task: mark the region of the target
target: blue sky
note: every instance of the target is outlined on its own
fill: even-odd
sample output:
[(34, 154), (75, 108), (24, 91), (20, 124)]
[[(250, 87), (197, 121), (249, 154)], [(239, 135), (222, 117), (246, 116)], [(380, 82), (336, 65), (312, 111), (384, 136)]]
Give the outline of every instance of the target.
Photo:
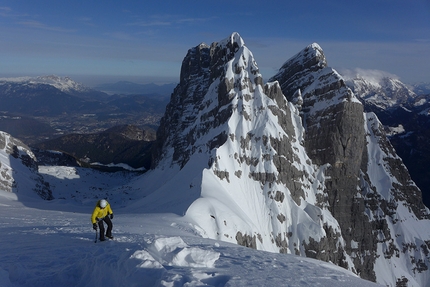
[(338, 70), (359, 68), (384, 71), (396, 75), (404, 82), (425, 81), (430, 83), (430, 0), (400, 0), (320, 1), (303, 0), (299, 1), (223, 1), (186, 0), (166, 1), (112, 1), (2, 0), (0, 4), (0, 77), (55, 74), (62, 76), (69, 76), (88, 85), (119, 80), (131, 80), (137, 82), (177, 82), (182, 61), (188, 49), (204, 42), (208, 44), (224, 39), (233, 32), (238, 32), (254, 55), (261, 72), (268, 79), (289, 58), (311, 43), (316, 42), (321, 45), (331, 66)]

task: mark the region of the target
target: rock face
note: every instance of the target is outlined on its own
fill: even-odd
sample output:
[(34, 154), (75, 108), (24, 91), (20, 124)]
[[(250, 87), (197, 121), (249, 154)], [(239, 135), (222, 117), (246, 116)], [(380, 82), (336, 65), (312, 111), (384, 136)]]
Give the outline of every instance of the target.
[[(346, 86), (341, 76), (331, 69), (326, 67), (326, 61), (319, 45), (313, 44), (284, 64), (279, 73), (270, 80), (279, 80), (285, 95), (293, 95), (295, 90), (300, 90), (302, 99), (302, 116), (305, 120), (306, 128), (306, 149), (313, 161), (318, 164), (331, 164), (326, 173), (331, 177), (326, 182), (325, 194), (329, 210), (338, 221), (342, 230), (342, 235), (346, 242), (358, 242), (358, 249), (347, 244), (346, 249), (349, 255), (354, 254), (354, 267), (362, 278), (376, 281), (375, 262), (378, 257), (378, 243), (390, 246), (392, 240), (391, 236), (376, 236), (380, 229), (387, 231), (388, 225), (397, 222), (389, 216), (396, 213), (397, 205), (400, 198), (405, 199), (403, 203), (411, 208), (418, 219), (428, 219), (429, 215), (421, 200), (421, 193), (411, 180), (407, 170), (387, 139), (379, 122), (374, 114), (368, 114), (363, 117), (363, 107), (352, 95), (351, 91)], [(373, 165), (379, 160), (391, 179), (399, 182), (391, 185), (391, 191), (381, 197), (384, 187), (376, 187), (379, 178), (373, 178)], [(318, 108), (320, 102), (333, 101), (337, 94), (343, 100), (322, 109)], [(384, 158), (375, 158), (380, 151), (386, 156)], [(370, 218), (367, 214), (370, 210), (373, 214)], [(387, 216), (381, 216), (380, 210)]]
[[(177, 163), (182, 167), (188, 160), (191, 152), (186, 150), (186, 147), (194, 142), (193, 135), (194, 131), (190, 130), (186, 133), (182, 132), (191, 124), (195, 122), (197, 113), (207, 103), (203, 103), (203, 98), (209, 86), (210, 73), (209, 68), (211, 64), (210, 54), (210, 50), (208, 46), (203, 43), (198, 46), (189, 50), (187, 55), (183, 61), (182, 65), (179, 85), (175, 88), (170, 101), (166, 108), (165, 116), (161, 120), (160, 125), (157, 131), (157, 139), (154, 150), (153, 166), (156, 166), (162, 158), (172, 157), (173, 163)], [(169, 146), (174, 147), (174, 151), (172, 155), (166, 155)]]
[[(300, 91), (301, 98), (301, 113), (306, 129), (306, 138), (305, 143), (306, 151), (314, 163), (318, 165), (327, 165), (325, 187), (323, 194), (317, 202), (317, 206), (322, 207), (326, 206), (331, 213), (339, 222), (344, 239), (348, 242), (352, 240), (361, 243), (361, 247), (371, 253), (359, 252), (365, 256), (357, 256), (354, 262), (364, 262), (360, 264), (353, 264), (357, 272), (365, 279), (376, 280), (373, 266), (368, 266), (375, 258), (376, 246), (372, 240), (368, 241), (371, 226), (364, 212), (364, 202), (355, 199), (360, 195), (360, 172), (366, 148), (363, 112), (363, 106), (352, 94), (351, 90), (347, 88), (341, 76), (335, 71), (327, 66), (327, 62), (320, 46), (314, 44), (309, 46), (284, 64), (271, 81), (279, 81), (285, 95), (291, 101), (298, 101), (291, 96)], [(327, 242), (322, 241), (318, 244), (313, 241), (312, 249), (317, 251), (315, 258), (320, 259), (328, 259), (324, 252)], [(338, 258), (339, 265), (343, 265)], [(363, 237), (358, 240), (357, 236)]]
[[(422, 203), (420, 191), (411, 179), (406, 168), (390, 144), (377, 117), (372, 113), (363, 113), (363, 106), (336, 71), (329, 67), (320, 46), (312, 44), (286, 62), (270, 81), (264, 84), (253, 56), (238, 33), (234, 33), (226, 39), (210, 46), (203, 44), (189, 50), (181, 68), (181, 80), (174, 92), (158, 131), (152, 171), (145, 180), (154, 183), (154, 176), (164, 174), (163, 182), (150, 186), (155, 190), (145, 198), (147, 205), (165, 206), (166, 210), (186, 214), (203, 236), (236, 243), (253, 248), (275, 252), (290, 253), (332, 262), (353, 271), (363, 278), (391, 286), (424, 286), (430, 283), (428, 274), (430, 238), (429, 210)], [(184, 203), (178, 210), (179, 202)]]
[(381, 72), (367, 71), (362, 71), (358, 70), (355, 74), (347, 73), (345, 77), (346, 83), (363, 104), (365, 112), (374, 112), (383, 124), (388, 133), (391, 144), (395, 147), (397, 154), (401, 157), (409, 172), (412, 178), (422, 192), (424, 205), (430, 206), (430, 154), (429, 145), (430, 141), (429, 96), (415, 94), (407, 85), (389, 75), (381, 74)]
[[(32, 196), (35, 194), (46, 200), (52, 200), (53, 196), (48, 183), (44, 181), (43, 177), (38, 173), (37, 160), (29, 148), (20, 141), (3, 132), (0, 132), (0, 157), (2, 157), (2, 161), (0, 163), (0, 190), (17, 194), (17, 196)], [(26, 194), (26, 191), (31, 191), (31, 194)]]

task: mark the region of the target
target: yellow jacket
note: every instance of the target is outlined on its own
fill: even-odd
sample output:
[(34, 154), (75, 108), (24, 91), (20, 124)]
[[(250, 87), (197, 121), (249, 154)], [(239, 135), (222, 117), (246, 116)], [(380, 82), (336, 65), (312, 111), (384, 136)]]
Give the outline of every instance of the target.
[(101, 208), (100, 205), (100, 200), (99, 200), (96, 205), (92, 214), (91, 219), (92, 224), (96, 223), (97, 222), (97, 218), (101, 219), (105, 217), (110, 214), (113, 214), (113, 212), (111, 208), (109, 203), (108, 202), (105, 208)]

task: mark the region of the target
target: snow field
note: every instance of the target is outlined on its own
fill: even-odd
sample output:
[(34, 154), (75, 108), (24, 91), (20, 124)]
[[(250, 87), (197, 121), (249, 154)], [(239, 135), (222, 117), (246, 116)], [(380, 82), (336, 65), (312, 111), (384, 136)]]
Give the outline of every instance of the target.
[[(114, 209), (115, 215), (113, 220), (115, 240), (94, 243), (95, 233), (90, 224), (90, 217), (92, 206), (77, 205), (72, 202), (66, 203), (60, 201), (48, 202), (40, 201), (23, 203), (6, 196), (7, 192), (0, 192), (0, 247), (0, 287), (75, 286), (173, 286), (328, 286), (332, 287), (349, 286), (379, 286), (373, 283), (362, 280), (351, 273), (332, 264), (295, 256), (264, 252), (227, 243), (199, 237), (197, 230), (184, 218), (171, 214), (145, 214), (127, 213), (127, 209)], [(28, 207), (37, 205), (38, 208)]]

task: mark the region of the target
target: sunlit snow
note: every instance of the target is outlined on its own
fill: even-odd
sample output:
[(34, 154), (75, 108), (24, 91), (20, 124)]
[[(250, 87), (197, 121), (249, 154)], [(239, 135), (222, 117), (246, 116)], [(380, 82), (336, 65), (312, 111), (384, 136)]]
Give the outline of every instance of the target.
[(19, 201), (9, 192), (0, 191), (0, 285), (3, 287), (32, 286), (175, 286), (346, 286), (357, 287), (378, 285), (358, 278), (345, 270), (332, 264), (301, 257), (264, 252), (219, 241), (202, 238), (190, 224), (181, 217), (171, 214), (156, 214), (130, 213), (127, 208), (119, 208), (113, 203), (115, 240), (94, 243), (95, 233), (91, 226), (90, 217), (93, 204), (77, 204), (64, 199), (47, 202), (37, 199), (29, 201)]

